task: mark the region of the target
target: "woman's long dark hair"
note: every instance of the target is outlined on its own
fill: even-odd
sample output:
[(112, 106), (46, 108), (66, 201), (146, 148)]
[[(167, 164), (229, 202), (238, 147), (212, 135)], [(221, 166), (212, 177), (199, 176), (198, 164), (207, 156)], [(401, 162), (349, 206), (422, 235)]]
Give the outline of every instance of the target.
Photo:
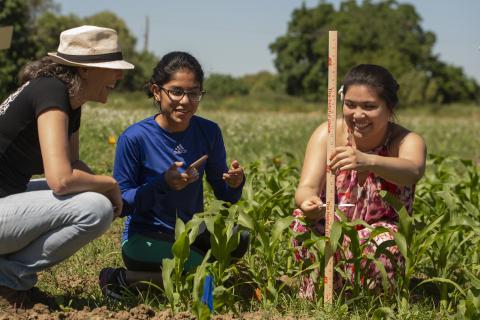
[(49, 77), (56, 78), (63, 82), (67, 86), (69, 95), (71, 97), (76, 96), (80, 90), (81, 80), (76, 67), (63, 65), (56, 63), (47, 56), (36, 61), (31, 62), (24, 67), (20, 73), (19, 77), (21, 85), (31, 80), (42, 77)]
[(378, 65), (370, 64), (360, 64), (351, 69), (347, 74), (343, 82), (343, 94), (346, 94), (350, 86), (355, 85), (366, 85), (375, 90), (379, 98), (383, 99), (386, 103), (389, 110), (394, 113), (399, 101), (397, 94), (399, 86), (392, 74), (386, 69)]

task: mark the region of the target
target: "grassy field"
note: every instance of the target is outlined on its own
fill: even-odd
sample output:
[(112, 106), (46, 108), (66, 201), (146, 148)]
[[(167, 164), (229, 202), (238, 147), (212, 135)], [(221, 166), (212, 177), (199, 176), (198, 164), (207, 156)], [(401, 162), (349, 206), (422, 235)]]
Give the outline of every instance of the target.
[[(247, 104), (251, 101), (226, 100), (225, 104), (232, 103), (232, 108), (201, 105), (198, 114), (217, 122), (222, 129), (229, 158), (236, 158), (245, 164), (253, 161), (287, 153), (291, 154), (301, 162), (309, 136), (315, 127), (326, 120), (325, 112), (317, 111), (321, 106), (305, 103), (301, 112), (294, 111), (303, 107), (297, 100), (295, 105), (282, 111), (272, 111), (270, 106), (261, 110), (257, 107), (251, 110), (239, 106), (243, 103)], [(397, 122), (422, 135), (426, 141), (429, 154), (436, 154), (452, 156), (480, 161), (480, 151), (476, 134), (480, 129), (480, 107), (457, 105), (449, 107), (408, 109), (397, 113)], [(111, 172), (111, 167), (115, 146), (107, 144), (109, 135), (117, 136), (129, 125), (154, 114), (155, 110), (151, 104), (144, 102), (136, 106), (129, 103), (122, 97), (113, 98), (109, 108), (98, 106), (84, 108), (82, 136), (82, 158), (95, 165), (97, 172)]]
[[(225, 293), (218, 292), (216, 296), (223, 306), (218, 307), (219, 312), (260, 310), (265, 317), (273, 317), (279, 314), (292, 314), (297, 316), (354, 319), (370, 318), (435, 319), (449, 318), (455, 314), (468, 315), (467, 310), (478, 310), (480, 286), (480, 263), (478, 256), (480, 245), (478, 203), (478, 166), (480, 153), (477, 134), (480, 130), (480, 108), (469, 106), (453, 106), (449, 108), (408, 109), (398, 114), (398, 122), (422, 135), (426, 140), (429, 154), (442, 156), (431, 156), (426, 176), (417, 188), (418, 203), (413, 219), (409, 221), (418, 232), (427, 229), (432, 233), (422, 234), (424, 238), (413, 235), (408, 246), (408, 254), (414, 264), (412, 275), (422, 275), (421, 279), (442, 279), (429, 282), (434, 286), (434, 294), (412, 291), (404, 283), (395, 296), (373, 295), (364, 290), (356, 299), (340, 298), (332, 310), (325, 310), (318, 304), (298, 300), (293, 290), (274, 282), (282, 275), (294, 279), (302, 271), (291, 265), (291, 249), (289, 245), (288, 216), (293, 208), (293, 194), (307, 141), (311, 133), (325, 118), (325, 114), (315, 110), (316, 105), (297, 102), (298, 109), (284, 106), (278, 109), (255, 107), (252, 111), (245, 107), (237, 107), (243, 102), (226, 102), (221, 107), (204, 104), (199, 111), (200, 115), (217, 122), (222, 129), (229, 159), (238, 159), (245, 168), (252, 183), (246, 186), (243, 202), (223, 212), (223, 216), (241, 220), (256, 234), (265, 234), (270, 241), (267, 245), (259, 239), (253, 241), (250, 253), (238, 267), (220, 271), (218, 264), (209, 267), (212, 273), (218, 272), (229, 281), (240, 278), (253, 288), (259, 288), (260, 299), (237, 301), (231, 298), (236, 291), (225, 284)], [(122, 222), (117, 219), (106, 234), (83, 249), (67, 261), (41, 274), (39, 287), (56, 296), (66, 309), (106, 305), (113, 310), (129, 308), (131, 302), (113, 303), (104, 301), (97, 284), (97, 273), (105, 266), (122, 266), (119, 241)], [(121, 96), (114, 96), (108, 108), (97, 105), (86, 105), (83, 110), (81, 136), (81, 158), (98, 173), (111, 174), (115, 147), (112, 142), (126, 127), (154, 113), (154, 109), (147, 103), (135, 105), (136, 96), (128, 100)], [(150, 292), (139, 299), (155, 308), (163, 309), (172, 306), (178, 310), (194, 309), (195, 297), (186, 297), (184, 301), (173, 303), (163, 295)], [(183, 287), (174, 287), (175, 292), (186, 296), (192, 279), (182, 278)], [(270, 226), (274, 226), (277, 221), (284, 221), (283, 225), (276, 225), (282, 234), (273, 235)], [(451, 261), (442, 264), (440, 254), (446, 254)], [(462, 225), (473, 224), (472, 229), (460, 230)], [(473, 164), (463, 163), (458, 159), (470, 159)], [(473, 276), (458, 275), (465, 270)], [(467, 201), (471, 207), (459, 207)], [(346, 233), (348, 226), (341, 226)], [(430, 248), (420, 247), (428, 243)]]

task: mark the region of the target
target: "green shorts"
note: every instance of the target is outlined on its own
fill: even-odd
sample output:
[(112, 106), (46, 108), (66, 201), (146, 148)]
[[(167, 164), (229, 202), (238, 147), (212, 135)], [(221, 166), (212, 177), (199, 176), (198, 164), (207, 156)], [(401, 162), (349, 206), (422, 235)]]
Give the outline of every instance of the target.
[[(122, 256), (127, 269), (137, 271), (157, 271), (161, 270), (162, 264), (162, 260), (166, 258), (173, 258), (172, 249), (174, 241), (174, 236), (165, 234), (157, 234), (153, 237), (139, 234), (134, 234), (129, 239), (122, 242)], [(188, 271), (196, 267), (202, 263), (205, 254), (200, 250), (191, 246), (190, 249), (190, 255), (184, 266), (185, 271)]]

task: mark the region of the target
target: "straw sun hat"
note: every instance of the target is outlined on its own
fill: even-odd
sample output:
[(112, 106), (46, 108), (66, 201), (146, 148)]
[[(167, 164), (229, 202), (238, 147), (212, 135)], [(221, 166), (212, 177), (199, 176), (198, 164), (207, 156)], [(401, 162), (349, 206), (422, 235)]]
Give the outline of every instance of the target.
[(114, 69), (133, 69), (134, 65), (124, 61), (118, 41), (118, 37), (116, 31), (112, 29), (94, 26), (85, 25), (80, 27), (70, 29), (63, 31), (60, 35), (60, 41), (57, 52), (53, 52), (47, 53), (54, 62), (64, 65), (83, 67), (90, 67)]

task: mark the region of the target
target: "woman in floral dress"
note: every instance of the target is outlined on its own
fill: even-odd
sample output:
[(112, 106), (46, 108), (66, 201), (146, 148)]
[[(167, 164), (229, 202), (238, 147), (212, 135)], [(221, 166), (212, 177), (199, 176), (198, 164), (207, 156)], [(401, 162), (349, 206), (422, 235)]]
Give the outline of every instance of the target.
[[(387, 240), (393, 240), (394, 235), (398, 230), (398, 213), (379, 195), (381, 190), (387, 191), (395, 197), (411, 212), (413, 202), (415, 185), (423, 175), (425, 167), (426, 147), (422, 137), (393, 122), (398, 101), (397, 93), (399, 86), (388, 70), (376, 65), (363, 64), (355, 67), (346, 75), (343, 84), (343, 118), (337, 120), (336, 147), (331, 159), (327, 159), (327, 122), (320, 125), (313, 133), (308, 143), (299, 184), (295, 197), (297, 208), (293, 213), (297, 218), (291, 226), (294, 231), (300, 233), (310, 232), (312, 228), (316, 233), (322, 235), (324, 228), (324, 209), (326, 172), (330, 170), (336, 173), (336, 204), (354, 204), (340, 208), (346, 218), (350, 221), (361, 219), (374, 228), (383, 227), (390, 230), (373, 237), (373, 241), (365, 247), (363, 254), (374, 253), (378, 245)], [(404, 260), (396, 246), (389, 246), (390, 255), (381, 254), (378, 259), (384, 266), (390, 283), (394, 284), (395, 266), (404, 267)], [(315, 277), (305, 274), (302, 280), (299, 295), (304, 298), (314, 299)], [(366, 274), (371, 289), (379, 289), (382, 278), (379, 270), (371, 263)], [(312, 260), (313, 255), (300, 243), (294, 240), (296, 260)], [(345, 260), (353, 257), (348, 248), (351, 239), (345, 236), (342, 247), (335, 255), (337, 261), (342, 255)], [(358, 225), (357, 229), (360, 242), (364, 242), (370, 237), (371, 229)], [(337, 290), (344, 284), (338, 275), (334, 283)], [(353, 270), (345, 270), (352, 282)], [(354, 267), (345, 263), (346, 269), (350, 269)], [(301, 221), (309, 221), (308, 226)]]

